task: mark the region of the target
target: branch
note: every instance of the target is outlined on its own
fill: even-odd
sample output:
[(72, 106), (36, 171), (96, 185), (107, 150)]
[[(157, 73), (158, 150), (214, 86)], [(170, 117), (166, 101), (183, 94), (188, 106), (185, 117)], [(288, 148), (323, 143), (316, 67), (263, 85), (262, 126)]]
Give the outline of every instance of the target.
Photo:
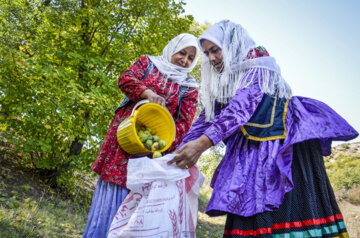
[[(119, 21), (120, 23), (122, 24), (120, 24), (116, 27), (115, 32), (117, 32), (121, 29), (124, 24), (120, 22), (123, 22), (124, 16), (122, 13), (122, 11), (123, 1), (121, 0), (120, 5), (121, 12), (120, 13), (121, 17)], [(113, 39), (113, 37), (111, 37), (108, 43), (103, 50), (101, 54), (102, 57), (107, 55), (108, 49)]]
[[(91, 34), (89, 41), (91, 42), (93, 39), (98, 28), (99, 27), (95, 27), (92, 33)], [(94, 22), (94, 24), (95, 24), (95, 23)]]
[(106, 68), (104, 72), (106, 74), (109, 72), (112, 67), (114, 63), (113, 59)]
[[(114, 38), (112, 35), (109, 41), (103, 50), (101, 54), (102, 57), (105, 57), (108, 51), (110, 45)], [(117, 26), (114, 32), (116, 32), (116, 33), (121, 29), (124, 24), (125, 23), (121, 23), (121, 24)], [(124, 17), (121, 17), (120, 22), (122, 22), (123, 18)]]
[(133, 24), (132, 28), (128, 33), (125, 38), (129, 38), (130, 33), (133, 31), (138, 22), (142, 12), (144, 9), (144, 4), (142, 8), (140, 11), (139, 11), (136, 17), (135, 23)]
[(51, 0), (45, 0), (42, 5), (45, 6), (49, 6), (51, 2)]

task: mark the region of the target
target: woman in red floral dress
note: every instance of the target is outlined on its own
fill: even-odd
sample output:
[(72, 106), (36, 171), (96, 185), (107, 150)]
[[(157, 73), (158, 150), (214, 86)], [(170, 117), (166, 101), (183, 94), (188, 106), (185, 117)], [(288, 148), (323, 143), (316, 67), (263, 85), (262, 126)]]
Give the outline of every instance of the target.
[(126, 189), (127, 163), (131, 155), (122, 150), (118, 143), (116, 135), (117, 129), (120, 123), (130, 115), (135, 104), (142, 99), (148, 99), (150, 102), (157, 103), (167, 108), (174, 119), (176, 127), (176, 137), (172, 145), (164, 154), (172, 152), (180, 143), (183, 136), (189, 129), (195, 115), (198, 102), (198, 86), (195, 80), (190, 73), (196, 64), (199, 53), (196, 37), (190, 34), (184, 33), (177, 36), (166, 45), (161, 56), (144, 56), (136, 60), (129, 69), (122, 74), (118, 81), (119, 88), (126, 96), (127, 103), (118, 110), (109, 128), (95, 162), (91, 169), (100, 175), (94, 194), (86, 228), (82, 237), (105, 237), (111, 224), (112, 220), (120, 205), (125, 198), (129, 191)]

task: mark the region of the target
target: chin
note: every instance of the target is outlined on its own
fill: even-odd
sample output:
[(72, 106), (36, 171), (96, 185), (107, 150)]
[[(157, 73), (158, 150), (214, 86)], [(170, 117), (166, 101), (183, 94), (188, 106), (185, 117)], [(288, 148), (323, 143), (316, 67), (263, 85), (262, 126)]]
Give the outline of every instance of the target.
[(214, 68), (216, 72), (221, 73), (223, 72), (224, 67), (223, 66), (220, 66), (216, 67), (212, 67)]
[(224, 65), (222, 64), (220, 65), (212, 65), (213, 68), (216, 72), (221, 73), (223, 71), (224, 67)]

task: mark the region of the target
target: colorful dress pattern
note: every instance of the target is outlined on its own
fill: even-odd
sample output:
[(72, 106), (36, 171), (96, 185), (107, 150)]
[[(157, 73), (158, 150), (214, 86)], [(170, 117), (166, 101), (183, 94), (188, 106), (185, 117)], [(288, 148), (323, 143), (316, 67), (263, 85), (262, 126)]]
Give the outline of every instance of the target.
[[(179, 99), (179, 85), (169, 81), (165, 83), (163, 79), (163, 75), (155, 68), (151, 70), (143, 81), (140, 81), (145, 73), (149, 63), (149, 57), (143, 56), (133, 63), (131, 67), (122, 74), (118, 81), (118, 85), (120, 89), (133, 103), (126, 107), (120, 109), (111, 123), (95, 162), (92, 167), (92, 170), (99, 174), (101, 180), (120, 185), (125, 187), (127, 170), (127, 162), (131, 155), (122, 150), (117, 141), (116, 132), (120, 123), (130, 115), (135, 103), (141, 100), (140, 96), (143, 91), (147, 89), (151, 89), (157, 94), (165, 98), (167, 108), (173, 117), (177, 110)], [(181, 102), (181, 108), (178, 119), (176, 121), (176, 138), (172, 145), (164, 154), (171, 152), (179, 145), (183, 137), (189, 129), (195, 115), (198, 103), (198, 88), (189, 88), (185, 94)]]
[[(203, 111), (185, 136), (179, 148), (185, 143), (196, 139), (205, 134), (215, 145), (221, 141), (226, 141), (226, 150), (223, 158), (214, 173), (211, 183), (213, 190), (206, 212), (210, 216), (227, 215), (224, 237), (249, 237), (253, 236), (264, 237), (347, 237), (346, 228), (327, 177), (322, 156), (330, 154), (332, 140), (350, 140), (358, 136), (357, 132), (340, 116), (324, 103), (310, 98), (294, 96), (290, 99), (285, 121), (287, 132), (285, 139), (277, 139), (266, 141), (257, 141), (248, 139), (241, 131), (241, 127), (245, 125), (253, 116), (264, 95), (260, 88), (259, 83), (262, 77), (255, 72), (246, 76), (255, 79), (250, 87), (238, 89), (235, 95), (226, 106), (215, 102), (215, 117), (207, 122)], [(262, 46), (249, 51), (248, 58), (257, 57), (266, 57), (268, 53)]]

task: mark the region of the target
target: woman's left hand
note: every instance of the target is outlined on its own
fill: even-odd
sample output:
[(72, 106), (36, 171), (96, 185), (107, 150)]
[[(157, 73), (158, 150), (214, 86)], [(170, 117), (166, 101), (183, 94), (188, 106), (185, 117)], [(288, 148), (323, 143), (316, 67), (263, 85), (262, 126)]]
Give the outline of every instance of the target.
[(197, 139), (193, 141), (191, 141), (183, 145), (180, 149), (175, 151), (176, 155), (172, 160), (167, 163), (169, 164), (175, 163), (178, 167), (183, 169), (187, 169), (195, 165), (203, 152), (212, 146), (212, 142), (211, 141), (206, 135), (203, 135)]

